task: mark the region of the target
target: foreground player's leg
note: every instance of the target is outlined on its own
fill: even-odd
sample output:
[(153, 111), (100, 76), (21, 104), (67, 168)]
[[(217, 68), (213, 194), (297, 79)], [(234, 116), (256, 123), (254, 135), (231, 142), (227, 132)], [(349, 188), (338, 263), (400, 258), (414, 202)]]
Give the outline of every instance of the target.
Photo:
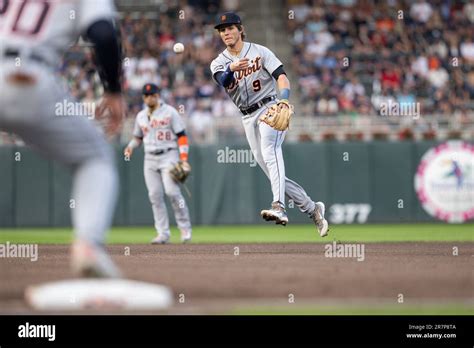
[(164, 190), (162, 180), (162, 175), (160, 171), (158, 171), (153, 162), (149, 160), (145, 160), (144, 171), (145, 182), (148, 190), (149, 198), (152, 208), (154, 220), (154, 225), (157, 233), (157, 237), (151, 241), (152, 244), (165, 244), (169, 242), (170, 236), (170, 231), (168, 213), (164, 198)]
[(74, 173), (72, 197), (75, 201), (75, 207), (72, 212), (72, 219), (77, 240), (72, 247), (72, 264), (73, 272), (80, 275), (90, 277), (119, 277), (119, 273), (103, 249), (106, 234), (110, 227), (117, 198), (118, 177), (112, 161), (91, 160), (79, 165)]
[(120, 273), (108, 256), (104, 248), (106, 234), (110, 227), (117, 196), (118, 177), (114, 163), (112, 150), (103, 137), (90, 121), (84, 118), (71, 116), (67, 117), (43, 116), (55, 114), (47, 107), (53, 103), (48, 103), (36, 110), (40, 119), (18, 123), (13, 122), (10, 129), (24, 139), (27, 144), (45, 156), (58, 161), (72, 169), (73, 173), (72, 209), (72, 219), (76, 240), (73, 244), (71, 264), (74, 274), (81, 276), (118, 277)]
[(163, 182), (166, 194), (170, 200), (172, 207), (174, 211), (175, 219), (178, 227), (181, 232), (181, 241), (184, 243), (190, 242), (192, 237), (192, 229), (190, 219), (189, 210), (186, 202), (182, 194), (180, 189), (179, 184), (174, 181), (169, 174), (169, 169), (165, 169), (167, 170), (163, 170)]

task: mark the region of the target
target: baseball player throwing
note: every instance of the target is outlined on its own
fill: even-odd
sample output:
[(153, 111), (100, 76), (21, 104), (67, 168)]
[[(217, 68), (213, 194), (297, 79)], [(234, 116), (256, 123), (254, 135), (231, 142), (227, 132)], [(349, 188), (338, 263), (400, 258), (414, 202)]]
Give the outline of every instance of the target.
[(0, 1), (0, 128), (18, 135), (31, 147), (46, 156), (68, 166), (73, 171), (73, 187), (72, 198), (75, 202), (75, 207), (72, 211), (72, 219), (75, 235), (75, 240), (72, 247), (72, 268), (75, 274), (81, 276), (116, 277), (120, 274), (103, 247), (106, 233), (110, 226), (117, 196), (118, 176), (115, 168), (112, 151), (98, 127), (86, 117), (75, 114), (57, 114), (55, 105), (74, 100), (63, 87), (64, 83), (56, 73), (62, 55), (81, 35), (94, 44), (96, 62), (105, 91), (102, 104), (96, 109), (96, 117), (104, 117), (106, 109), (109, 115), (106, 132), (113, 134), (119, 130), (124, 115), (124, 105), (121, 93), (121, 55), (120, 44), (114, 22), (115, 11), (112, 0), (44, 1), (18, 0)]
[[(319, 234), (323, 237), (328, 234), (328, 223), (324, 217), (325, 207), (322, 202), (313, 202), (302, 187), (285, 176), (285, 170), (281, 147), (283, 143), (291, 114), (291, 107), (288, 102), (290, 94), (290, 84), (281, 61), (266, 47), (253, 43), (244, 41), (245, 35), (239, 16), (231, 12), (221, 14), (215, 27), (226, 47), (211, 64), (210, 68), (215, 82), (222, 86), (243, 115), (242, 119), (247, 139), (253, 154), (262, 169), (270, 180), (273, 199), (270, 209), (262, 210), (261, 215), (266, 221), (274, 221), (278, 224), (287, 225), (288, 219), (285, 209), (285, 196), (292, 200), (299, 207), (300, 211), (309, 215), (317, 227)], [(277, 85), (280, 95), (277, 95)]]
[(133, 133), (134, 137), (124, 150), (124, 155), (130, 157), (135, 149), (143, 142), (145, 151), (144, 170), (145, 182), (149, 193), (149, 197), (152, 207), (157, 237), (152, 240), (152, 244), (165, 244), (169, 242), (170, 236), (169, 220), (164, 198), (165, 193), (170, 200), (178, 227), (181, 232), (181, 241), (185, 243), (190, 241), (192, 232), (188, 207), (180, 189), (179, 182), (184, 182), (191, 170), (188, 160), (188, 142), (183, 121), (176, 109), (160, 100), (158, 87), (153, 84), (146, 84), (143, 88), (143, 100), (147, 107), (137, 114)]

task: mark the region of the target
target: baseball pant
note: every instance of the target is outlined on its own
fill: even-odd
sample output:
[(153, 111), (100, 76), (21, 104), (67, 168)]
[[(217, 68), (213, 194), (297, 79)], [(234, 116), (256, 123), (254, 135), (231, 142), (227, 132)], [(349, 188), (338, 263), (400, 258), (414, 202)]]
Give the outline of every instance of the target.
[(315, 204), (300, 185), (286, 177), (284, 161), (282, 153), (282, 145), (287, 131), (277, 131), (265, 123), (258, 120), (259, 116), (269, 108), (274, 102), (266, 105), (249, 115), (243, 117), (243, 123), (247, 139), (252, 152), (257, 162), (270, 181), (273, 195), (273, 202), (279, 202), (285, 205), (285, 197), (291, 199), (299, 208), (301, 212), (309, 214), (313, 212), (315, 208)]
[(174, 181), (169, 173), (171, 167), (179, 161), (179, 155), (178, 150), (174, 149), (163, 154), (157, 155), (146, 154), (144, 164), (144, 173), (145, 181), (148, 191), (154, 218), (155, 228), (158, 234), (170, 235), (170, 229), (167, 208), (165, 202), (165, 194), (169, 199), (174, 212), (175, 218), (178, 228), (182, 231), (187, 231), (191, 232), (191, 225), (188, 207), (181, 191), (179, 184)]
[[(7, 80), (11, 70), (0, 65), (0, 129), (19, 135), (27, 145), (46, 157), (59, 162), (71, 169), (73, 174), (73, 187), (71, 197), (74, 201), (72, 212), (72, 220), (76, 238), (99, 244), (103, 244), (112, 219), (117, 197), (118, 177), (114, 163), (112, 150), (99, 129), (85, 116), (58, 114), (55, 106), (66, 101), (73, 101), (62, 82), (52, 71), (34, 62), (26, 62), (28, 66), (28, 74), (36, 79), (34, 83), (23, 85), (14, 84)], [(31, 179), (34, 180), (34, 172)]]

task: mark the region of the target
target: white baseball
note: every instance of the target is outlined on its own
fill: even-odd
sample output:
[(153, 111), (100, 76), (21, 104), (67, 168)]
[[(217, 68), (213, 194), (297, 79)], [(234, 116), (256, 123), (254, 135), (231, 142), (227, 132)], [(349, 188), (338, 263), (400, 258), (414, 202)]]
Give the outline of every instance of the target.
[(184, 50), (184, 45), (181, 43), (175, 43), (173, 47), (173, 51), (176, 53), (182, 53)]

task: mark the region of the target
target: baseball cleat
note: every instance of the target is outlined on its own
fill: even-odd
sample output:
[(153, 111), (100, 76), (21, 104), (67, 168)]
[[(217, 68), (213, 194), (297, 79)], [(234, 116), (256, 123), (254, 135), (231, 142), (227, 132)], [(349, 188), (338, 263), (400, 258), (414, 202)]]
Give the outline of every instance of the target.
[(71, 255), (71, 267), (74, 274), (79, 277), (90, 278), (121, 278), (121, 273), (109, 256), (104, 248), (85, 241), (75, 241), (72, 246)]
[(159, 244), (167, 244), (169, 243), (170, 235), (166, 234), (160, 234), (150, 242), (154, 245)]
[(319, 233), (321, 237), (324, 237), (328, 235), (329, 230), (329, 226), (327, 221), (324, 217), (325, 211), (325, 207), (324, 203), (320, 202), (316, 202), (315, 204), (316, 206), (314, 211), (310, 216), (317, 227)]
[(276, 224), (280, 224), (284, 226), (288, 223), (288, 218), (285, 210), (281, 205), (281, 204), (277, 202), (273, 202), (272, 205), (271, 209), (266, 210), (262, 210), (261, 213), (262, 218), (266, 221), (275, 221)]
[(181, 241), (183, 244), (188, 243), (191, 241), (192, 235), (191, 231), (185, 231), (181, 230)]

